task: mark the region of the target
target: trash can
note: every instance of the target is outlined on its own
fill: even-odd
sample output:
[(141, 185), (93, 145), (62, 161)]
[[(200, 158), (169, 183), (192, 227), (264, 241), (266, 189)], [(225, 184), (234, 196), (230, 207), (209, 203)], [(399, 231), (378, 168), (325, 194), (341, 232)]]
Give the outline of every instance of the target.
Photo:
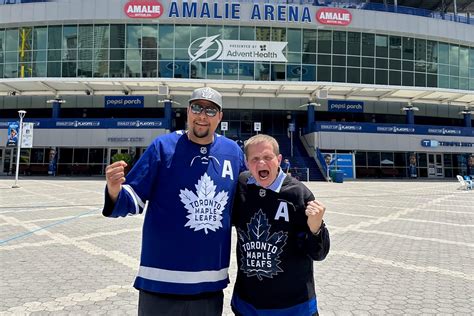
[(336, 171), (338, 170), (329, 170), (329, 176), (332, 182), (336, 182)]
[(337, 183), (343, 183), (344, 176), (344, 172), (340, 170), (336, 170), (335, 175), (335, 177), (333, 181)]

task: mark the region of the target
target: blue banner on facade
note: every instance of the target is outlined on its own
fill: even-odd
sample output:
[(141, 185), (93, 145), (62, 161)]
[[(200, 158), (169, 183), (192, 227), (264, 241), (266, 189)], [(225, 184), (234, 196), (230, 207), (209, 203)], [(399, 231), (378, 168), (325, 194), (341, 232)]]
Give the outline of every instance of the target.
[[(134, 129), (138, 128), (143, 129), (164, 129), (169, 128), (164, 119), (38, 119), (34, 120), (27, 120), (26, 122), (34, 123), (34, 128), (45, 129), (109, 129), (107, 128), (120, 129), (129, 128)], [(0, 128), (4, 127), (8, 127), (10, 123), (0, 121)]]
[(144, 106), (144, 96), (105, 96), (104, 99), (104, 107), (107, 108), (143, 108)]
[(345, 112), (358, 113), (362, 113), (364, 109), (364, 102), (360, 101), (350, 101), (328, 100), (328, 111), (331, 112)]
[(18, 144), (19, 138), (19, 122), (8, 122), (8, 133), (6, 147), (16, 147)]
[[(353, 167), (354, 169), (354, 160), (352, 154), (340, 154), (322, 153), (322, 154), (326, 161), (329, 170), (339, 170), (343, 171), (344, 175), (344, 179), (354, 179)], [(329, 159), (330, 156), (330, 161)]]

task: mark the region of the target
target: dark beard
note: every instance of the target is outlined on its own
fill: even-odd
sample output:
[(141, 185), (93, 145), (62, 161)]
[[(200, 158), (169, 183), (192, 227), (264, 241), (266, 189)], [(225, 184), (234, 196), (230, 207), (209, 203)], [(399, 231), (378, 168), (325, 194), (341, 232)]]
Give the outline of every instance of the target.
[(193, 128), (193, 133), (195, 137), (200, 138), (204, 138), (208, 136), (209, 136), (209, 129), (206, 130), (200, 133), (199, 134), (196, 128)]

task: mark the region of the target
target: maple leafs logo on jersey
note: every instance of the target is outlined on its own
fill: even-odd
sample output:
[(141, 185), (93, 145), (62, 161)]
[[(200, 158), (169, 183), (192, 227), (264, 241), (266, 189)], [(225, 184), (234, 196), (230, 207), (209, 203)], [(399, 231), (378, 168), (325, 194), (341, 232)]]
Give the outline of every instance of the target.
[(228, 200), (228, 193), (223, 190), (216, 194), (216, 186), (210, 177), (205, 173), (198, 181), (198, 185), (195, 185), (197, 196), (194, 192), (187, 189), (181, 190), (179, 196), (181, 200), (188, 212), (187, 218), (189, 219), (185, 226), (192, 228), (196, 231), (204, 229), (205, 233), (207, 234), (209, 230), (215, 231), (221, 227), (222, 227), (222, 213), (224, 210)]
[(247, 232), (238, 228), (238, 233), (241, 256), (241, 269), (248, 277), (255, 276), (261, 281), (263, 277), (272, 278), (280, 272), (284, 271), (279, 267), (280, 262), (279, 257), (286, 243), (287, 233), (282, 231), (273, 233), (270, 237), (270, 231), (271, 225), (268, 224), (268, 219), (261, 209), (251, 218), (247, 226)]

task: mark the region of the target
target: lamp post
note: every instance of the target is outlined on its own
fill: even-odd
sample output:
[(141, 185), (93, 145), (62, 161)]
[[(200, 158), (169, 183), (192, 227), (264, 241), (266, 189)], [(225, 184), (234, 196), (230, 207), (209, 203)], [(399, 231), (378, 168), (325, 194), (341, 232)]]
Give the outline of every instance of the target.
[(19, 171), (20, 155), (21, 145), (23, 129), (22, 125), (24, 116), (25, 116), (26, 112), (27, 111), (21, 110), (19, 110), (18, 113), (20, 118), (19, 129), (19, 135), (17, 145), (16, 169), (15, 178), (15, 182), (12, 188), (19, 188), (18, 184), (17, 186), (18, 180)]

